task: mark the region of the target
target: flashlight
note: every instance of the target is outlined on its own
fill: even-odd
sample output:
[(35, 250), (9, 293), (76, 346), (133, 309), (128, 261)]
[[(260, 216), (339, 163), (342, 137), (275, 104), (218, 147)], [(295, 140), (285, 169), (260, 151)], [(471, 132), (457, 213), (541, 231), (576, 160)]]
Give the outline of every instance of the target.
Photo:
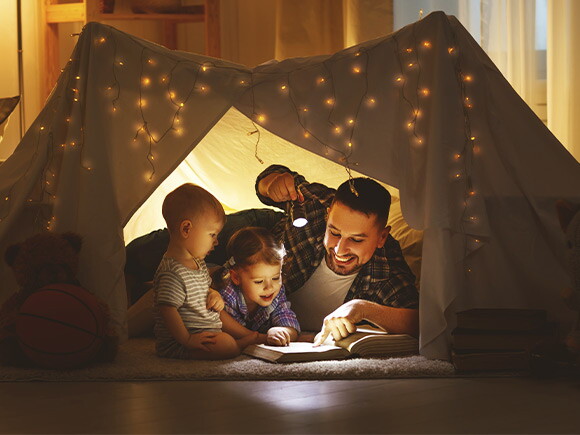
[(308, 222), (306, 217), (306, 213), (304, 208), (304, 204), (297, 201), (292, 201), (294, 202), (290, 202), (290, 218), (294, 226), (300, 228), (305, 226)]

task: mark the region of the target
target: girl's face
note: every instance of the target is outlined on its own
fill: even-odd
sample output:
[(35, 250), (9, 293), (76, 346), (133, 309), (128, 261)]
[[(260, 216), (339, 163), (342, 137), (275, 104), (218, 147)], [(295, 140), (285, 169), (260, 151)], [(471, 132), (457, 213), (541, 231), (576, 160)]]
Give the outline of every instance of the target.
[(260, 262), (253, 265), (231, 269), (231, 278), (234, 283), (241, 288), (243, 294), (250, 313), (254, 312), (259, 306), (264, 307), (269, 306), (280, 291), (282, 283), (281, 272), (282, 264), (272, 265)]

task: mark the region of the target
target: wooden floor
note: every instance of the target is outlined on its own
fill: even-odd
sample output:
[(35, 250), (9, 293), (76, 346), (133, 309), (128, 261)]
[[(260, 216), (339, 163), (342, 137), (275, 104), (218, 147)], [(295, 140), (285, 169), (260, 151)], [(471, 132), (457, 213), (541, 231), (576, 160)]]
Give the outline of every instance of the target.
[(457, 379), (408, 379), (351, 381), (167, 382), (0, 383), (0, 432), (7, 433), (346, 433), (580, 433), (580, 380), (542, 380), (526, 378), (461, 378)]

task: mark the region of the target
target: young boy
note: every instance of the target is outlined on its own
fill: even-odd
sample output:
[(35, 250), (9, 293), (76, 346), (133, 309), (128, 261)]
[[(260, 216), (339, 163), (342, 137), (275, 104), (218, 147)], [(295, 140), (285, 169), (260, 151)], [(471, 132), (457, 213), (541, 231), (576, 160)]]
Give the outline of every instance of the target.
[(247, 336), (237, 340), (221, 331), (222, 324), (219, 313), (224, 307), (224, 302), (218, 292), (210, 288), (211, 280), (204, 259), (217, 244), (217, 236), (225, 222), (225, 214), (222, 206), (214, 196), (199, 186), (188, 183), (181, 186), (168, 194), (163, 203), (162, 212), (170, 234), (169, 245), (156, 272), (154, 280), (155, 303), (154, 303), (156, 350), (158, 356), (170, 358), (189, 359), (225, 359), (232, 358), (240, 354), (243, 348), (257, 339), (257, 334)]

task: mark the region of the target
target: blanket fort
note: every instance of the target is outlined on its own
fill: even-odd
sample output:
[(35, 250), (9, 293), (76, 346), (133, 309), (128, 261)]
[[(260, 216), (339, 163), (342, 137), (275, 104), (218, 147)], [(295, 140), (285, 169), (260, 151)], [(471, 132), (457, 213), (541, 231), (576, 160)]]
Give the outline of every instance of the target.
[[(194, 148), (220, 130), (229, 140), (215, 144), (217, 163), (231, 161), (248, 140), (260, 160), (295, 167), (291, 154), (283, 160), (270, 153), (266, 133), (398, 188), (404, 217), (412, 227), (424, 230), (420, 299), (421, 353), (429, 358), (448, 358), (448, 342), (456, 311), (477, 307), (545, 308), (555, 320), (572, 321), (557, 292), (570, 283), (564, 268), (564, 240), (558, 226), (554, 205), (556, 199), (580, 200), (580, 166), (509, 85), (487, 56), (455, 18), (436, 12), (388, 36), (354, 46), (328, 56), (272, 61), (252, 69), (221, 60), (167, 49), (98, 23), (88, 23), (45, 106), (14, 152), (0, 167), (0, 250), (39, 231), (75, 231), (84, 237), (79, 279), (83, 286), (107, 301), (121, 335), (125, 329), (126, 304), (123, 275), (124, 257), (123, 227), (134, 212)], [(220, 170), (212, 174), (215, 195), (240, 193), (246, 176), (251, 187), (256, 174), (239, 167), (235, 173)], [(2, 265), (2, 300), (14, 289), (10, 272)], [(244, 122), (226, 123), (230, 116), (237, 116)]]

